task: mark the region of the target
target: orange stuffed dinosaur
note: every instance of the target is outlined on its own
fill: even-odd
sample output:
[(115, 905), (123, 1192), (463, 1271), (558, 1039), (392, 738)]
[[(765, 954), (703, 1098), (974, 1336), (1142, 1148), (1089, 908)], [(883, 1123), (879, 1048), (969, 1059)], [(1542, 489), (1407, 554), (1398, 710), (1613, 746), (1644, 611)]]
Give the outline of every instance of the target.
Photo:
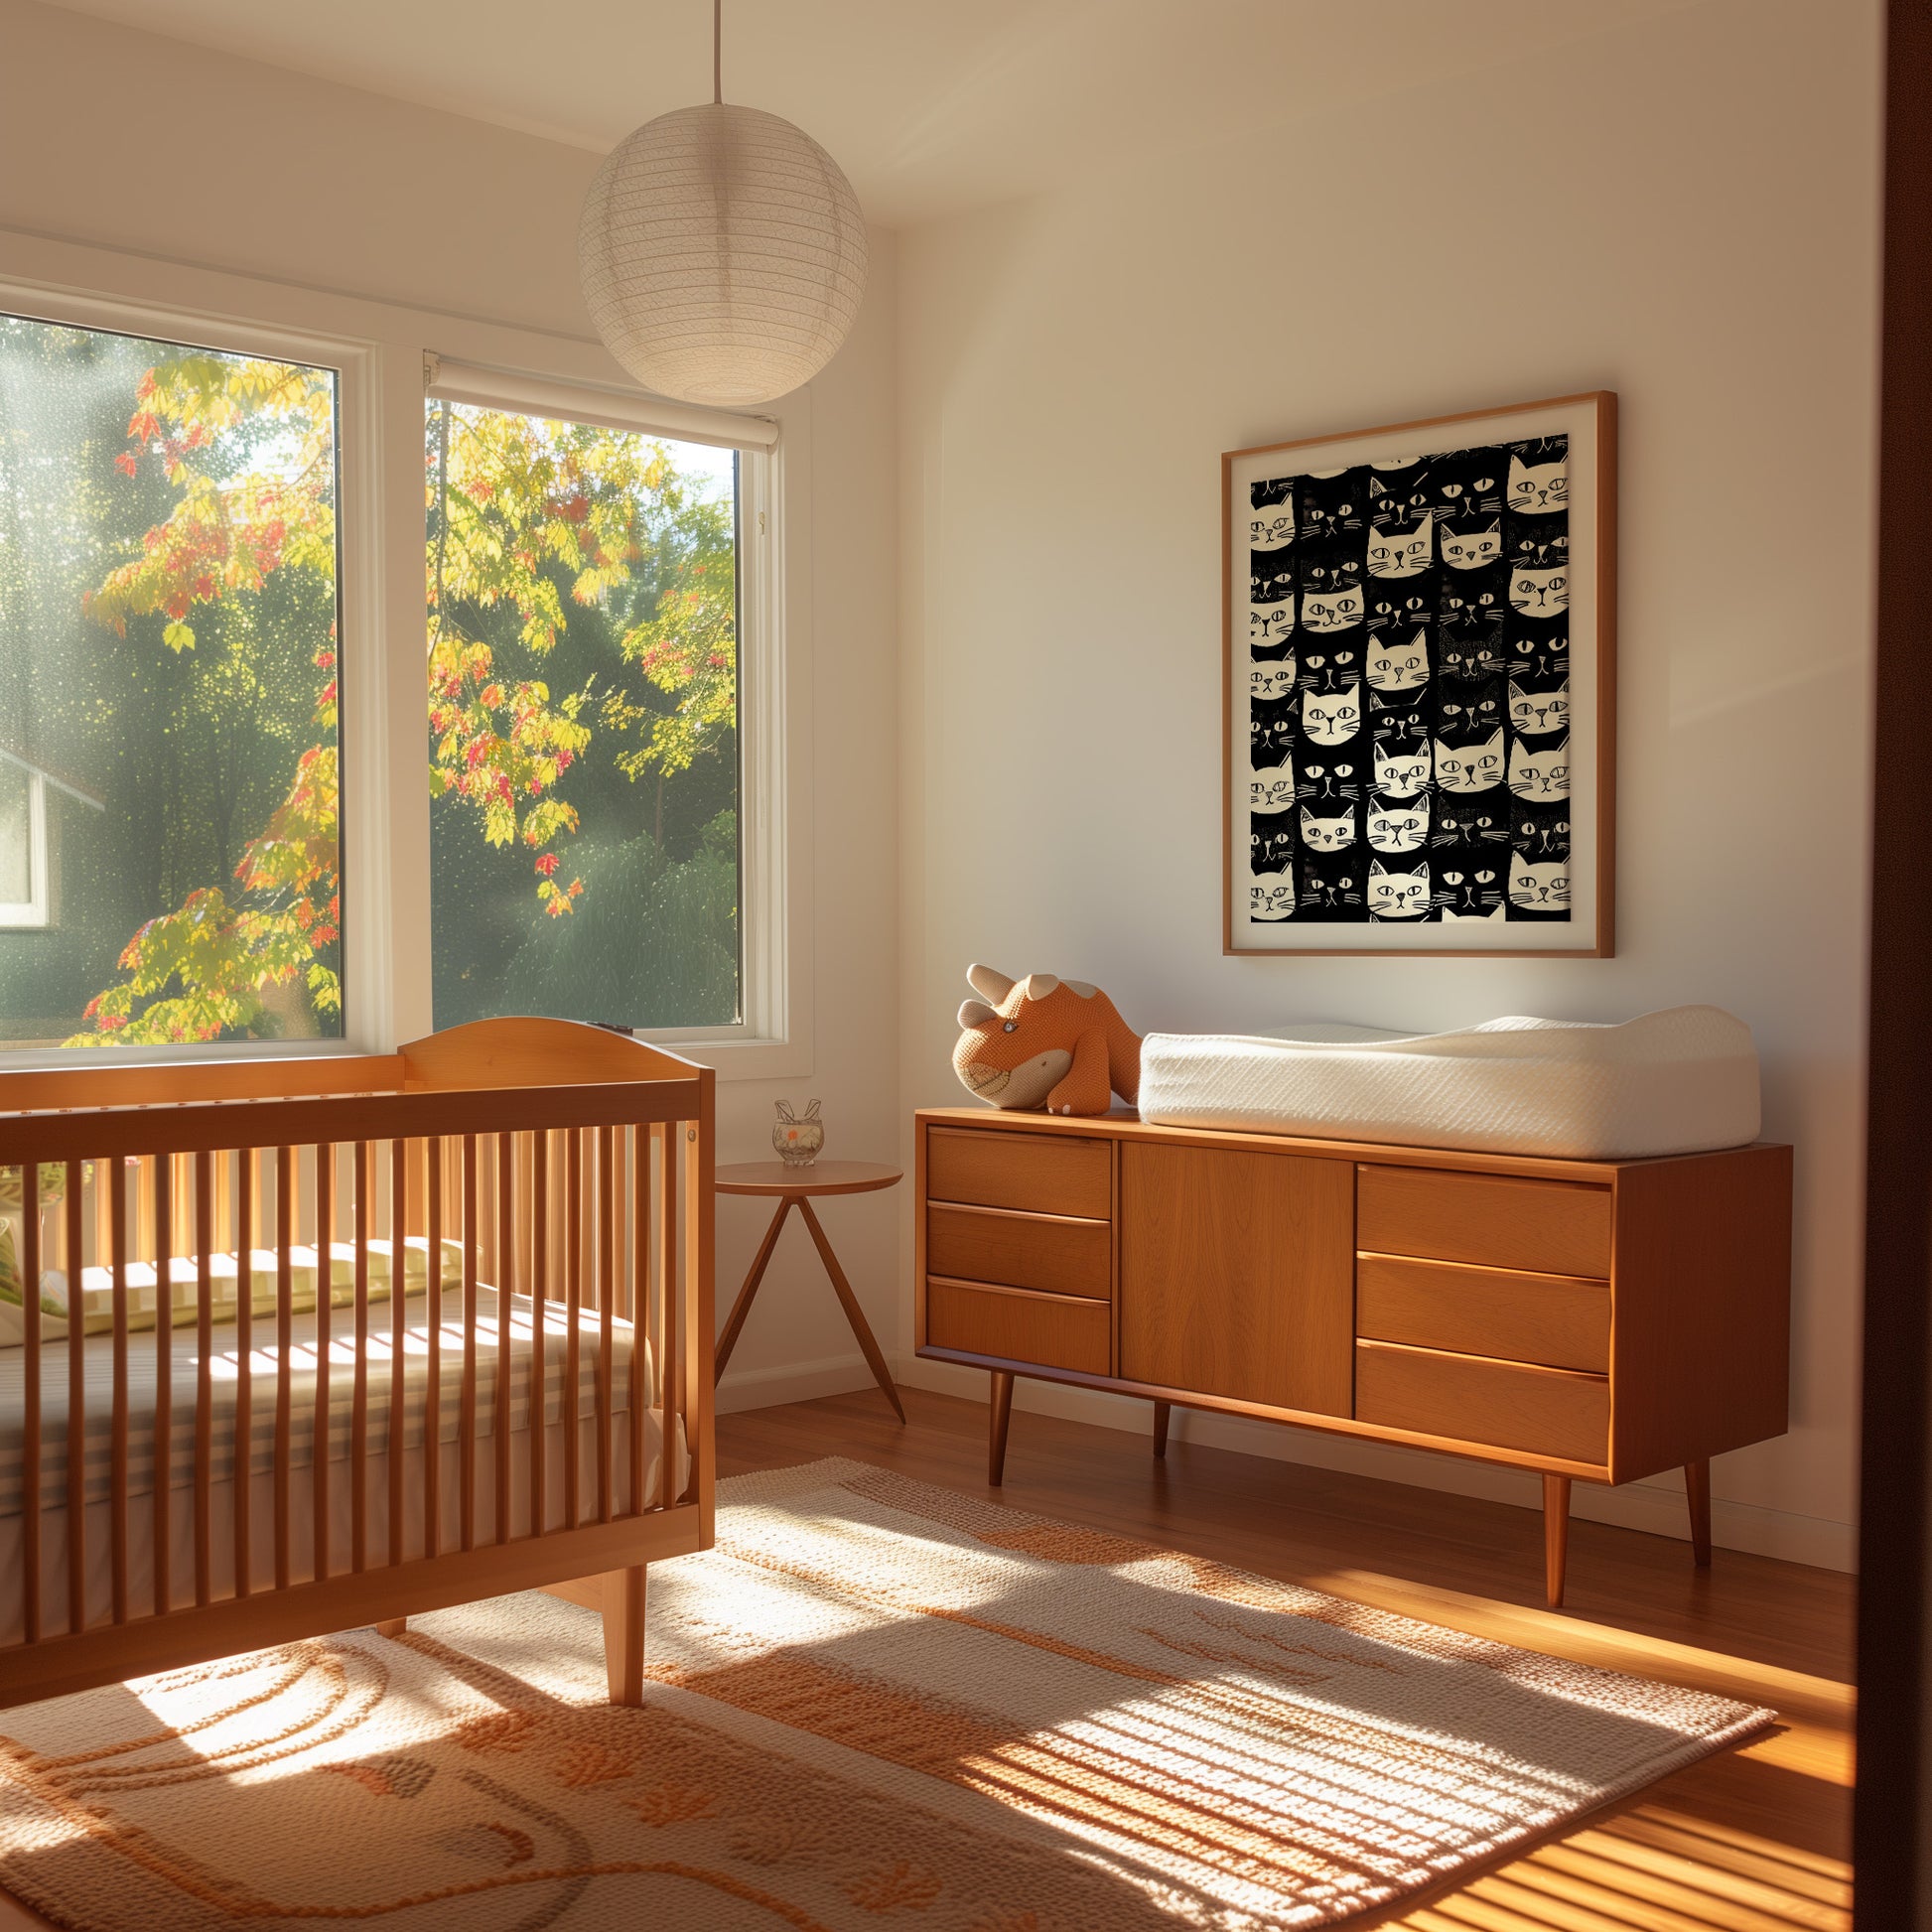
[(966, 1000), (957, 1011), (962, 1033), (952, 1060), (961, 1081), (978, 1097), (1003, 1110), (1044, 1110), (1055, 1114), (1097, 1116), (1109, 1112), (1111, 1091), (1133, 1104), (1138, 1095), (1141, 1039), (1126, 1025), (1107, 996), (1093, 986), (1036, 973), (1017, 982), (985, 965), (969, 966), (968, 982), (982, 998)]

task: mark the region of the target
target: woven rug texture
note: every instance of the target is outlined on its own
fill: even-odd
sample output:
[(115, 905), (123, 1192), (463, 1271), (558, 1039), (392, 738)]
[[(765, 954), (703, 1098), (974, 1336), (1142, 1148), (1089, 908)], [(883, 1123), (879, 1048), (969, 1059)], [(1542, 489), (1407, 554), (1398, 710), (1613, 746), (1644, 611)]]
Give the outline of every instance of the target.
[(183, 1932), (320, 1920), (419, 1932), (531, 1932), (637, 1925), (663, 1932), (1254, 1932), (1340, 1924), (1438, 1885), (1760, 1729), (1772, 1713), (1445, 1630), (1108, 1534), (1067, 1525), (835, 1458), (723, 1482), (717, 1549), (651, 1569), (645, 1708), (607, 1705), (598, 1616), (543, 1593), (500, 1598), (415, 1620), (400, 1640), (358, 1630), (0, 1714), (0, 1885), (71, 1932)]

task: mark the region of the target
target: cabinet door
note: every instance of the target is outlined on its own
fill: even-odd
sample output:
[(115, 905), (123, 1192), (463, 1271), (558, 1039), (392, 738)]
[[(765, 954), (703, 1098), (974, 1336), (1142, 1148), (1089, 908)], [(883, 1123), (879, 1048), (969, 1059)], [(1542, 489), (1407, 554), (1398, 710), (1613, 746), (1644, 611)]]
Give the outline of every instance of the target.
[(1353, 1358), (1354, 1173), (1349, 1162), (1298, 1156), (1129, 1143), (1122, 1148), (1119, 1369), (1123, 1378), (1308, 1412), (1351, 1414)]

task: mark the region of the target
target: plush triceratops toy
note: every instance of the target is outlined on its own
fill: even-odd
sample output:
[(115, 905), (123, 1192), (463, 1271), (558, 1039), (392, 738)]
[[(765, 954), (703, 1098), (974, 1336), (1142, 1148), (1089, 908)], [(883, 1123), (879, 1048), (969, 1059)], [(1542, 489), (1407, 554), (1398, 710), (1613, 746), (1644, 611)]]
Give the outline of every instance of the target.
[(963, 1084), (978, 1097), (1003, 1110), (1043, 1110), (1056, 1114), (1096, 1116), (1107, 1113), (1113, 1091), (1132, 1104), (1138, 1095), (1141, 1039), (1126, 1025), (1106, 995), (1093, 986), (1037, 973), (1017, 982), (989, 967), (977, 964), (968, 968), (968, 982), (981, 998), (965, 1000), (957, 1012), (962, 1032), (952, 1061)]

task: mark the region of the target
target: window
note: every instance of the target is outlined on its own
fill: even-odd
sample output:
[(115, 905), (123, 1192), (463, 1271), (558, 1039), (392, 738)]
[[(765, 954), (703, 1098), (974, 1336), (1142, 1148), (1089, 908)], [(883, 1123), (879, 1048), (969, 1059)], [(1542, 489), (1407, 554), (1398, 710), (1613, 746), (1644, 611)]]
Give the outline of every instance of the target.
[(600, 423), (564, 420), (431, 396), (426, 413), (432, 908), (430, 940), (437, 1028), (501, 1014), (538, 1014), (641, 1030), (736, 1028), (742, 1017), (739, 697), (739, 460), (735, 452)]
[(339, 435), (336, 371), (232, 350), (0, 315), (0, 1046), (327, 1040), (343, 1034), (337, 702)]

